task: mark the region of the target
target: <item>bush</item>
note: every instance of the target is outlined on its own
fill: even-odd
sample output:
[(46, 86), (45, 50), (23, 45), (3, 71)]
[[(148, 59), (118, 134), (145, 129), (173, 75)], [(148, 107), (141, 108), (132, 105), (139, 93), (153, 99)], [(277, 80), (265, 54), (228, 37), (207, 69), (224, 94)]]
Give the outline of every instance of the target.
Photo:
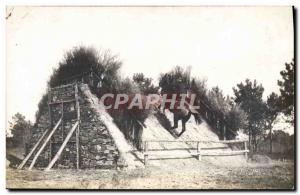
[(141, 94), (145, 95), (154, 94), (158, 94), (158, 91), (159, 87), (153, 85), (152, 80), (153, 79), (145, 77), (143, 73), (137, 73), (133, 75), (133, 79), (134, 83), (138, 86), (139, 89)]
[(182, 67), (179, 66), (176, 66), (174, 69), (167, 73), (163, 74), (160, 75), (159, 82), (159, 86), (161, 87), (162, 91), (162, 93), (172, 93), (170, 94), (177, 93), (186, 93), (187, 91), (190, 87), (190, 73), (191, 69), (189, 68), (188, 67), (185, 71)]
[(218, 88), (220, 87), (213, 87), (208, 93), (207, 98), (209, 102), (209, 104), (214, 111), (220, 113), (224, 114), (228, 112), (230, 109), (230, 101), (229, 97), (225, 98), (222, 91)]
[(37, 123), (40, 117), (41, 117), (42, 111), (43, 110), (46, 105), (47, 107), (48, 99), (48, 94), (44, 94), (41, 99), (39, 103), (38, 104), (38, 109), (35, 115), (36, 121), (35, 123)]
[(225, 119), (225, 124), (230, 124), (228, 127), (235, 131), (239, 129), (244, 127), (247, 116), (238, 105), (236, 105), (230, 100), (229, 96), (225, 97), (219, 87), (214, 87), (210, 90), (208, 90), (206, 84), (206, 80), (202, 80), (198, 78), (191, 78), (190, 73), (191, 69), (187, 68), (185, 71), (181, 66), (176, 66), (174, 69), (167, 73), (161, 75), (159, 81), (159, 85), (162, 89), (162, 93), (185, 93), (189, 90), (196, 95), (195, 105), (200, 105), (200, 102), (202, 102), (209, 106), (209, 111), (215, 116), (219, 117), (219, 121)]
[(102, 52), (95, 49), (91, 47), (84, 47), (75, 47), (71, 50), (67, 52), (61, 62), (59, 62), (59, 67), (56, 69), (54, 69), (49, 81), (49, 86), (53, 87), (58, 85), (65, 84), (66, 79), (71, 78), (82, 75), (82, 74), (87, 72), (92, 71), (101, 79), (101, 87), (104, 89), (112, 89), (116, 87), (116, 83), (119, 79), (119, 70), (122, 64), (119, 60), (117, 56), (111, 54), (109, 50)]
[(247, 114), (241, 109), (239, 105), (233, 105), (230, 110), (226, 113), (225, 118), (226, 123), (229, 128), (234, 131), (237, 131), (241, 129), (246, 129), (247, 127), (248, 122), (247, 119)]

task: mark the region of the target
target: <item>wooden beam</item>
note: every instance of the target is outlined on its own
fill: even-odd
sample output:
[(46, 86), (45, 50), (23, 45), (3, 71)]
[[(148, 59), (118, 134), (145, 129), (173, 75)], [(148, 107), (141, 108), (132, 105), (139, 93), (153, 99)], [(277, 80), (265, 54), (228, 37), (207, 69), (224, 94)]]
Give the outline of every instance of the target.
[(69, 132), (63, 143), (54, 157), (49, 164), (45, 170), (45, 171), (49, 171), (53, 166), (60, 156), (67, 143), (71, 137), (77, 127), (79, 123), (78, 120), (73, 126), (71, 130)]
[(197, 150), (198, 156), (198, 160), (201, 161), (201, 151), (200, 142), (197, 142)]
[(68, 103), (76, 101), (75, 99), (69, 99), (67, 100), (59, 101), (53, 102), (48, 103), (51, 105), (56, 104)]
[[(247, 141), (245, 141), (244, 144), (244, 150), (247, 151), (248, 151), (247, 146)], [(248, 152), (245, 152), (245, 157), (247, 161), (248, 158)]]
[[(52, 99), (50, 98), (52, 98), (51, 95), (51, 88), (48, 88), (48, 107), (49, 115), (50, 125), (50, 129), (52, 129), (53, 123), (52, 119), (52, 115), (51, 104), (50, 104)], [(52, 146), (51, 148), (52, 144), (51, 145), (52, 141), (50, 138), (50, 152), (49, 163), (52, 155)]]
[(248, 150), (239, 150), (237, 151), (227, 151), (215, 152), (207, 153), (209, 152), (205, 153), (203, 151), (202, 156), (225, 156), (238, 155), (242, 154), (247, 153), (250, 151)]
[(171, 142), (178, 143), (191, 143), (195, 142), (198, 143), (196, 142), (205, 143), (225, 143), (223, 144), (230, 143), (240, 143), (249, 142), (245, 140), (227, 140), (223, 141), (225, 140), (215, 141), (209, 141), (193, 140), (145, 140), (145, 142), (160, 143), (167, 143)]
[[(197, 151), (194, 151), (190, 152), (183, 152), (161, 153), (152, 152), (144, 153), (144, 159), (146, 154), (147, 155), (146, 164), (150, 157), (171, 157), (175, 158), (184, 157), (197, 157), (195, 158), (199, 159), (199, 152)], [(249, 150), (242, 150), (240, 151), (234, 151), (210, 152), (211, 153), (205, 152), (207, 153), (202, 152), (200, 153), (201, 157), (204, 156), (227, 156), (238, 155), (243, 154), (249, 152)]]
[(78, 125), (76, 131), (76, 168), (79, 169), (80, 167), (80, 151), (79, 134), (80, 118), (80, 107), (78, 99), (78, 86), (76, 83), (75, 88), (75, 95), (76, 103), (77, 113), (77, 117)]
[(45, 131), (42, 135), (38, 141), (34, 146), (30, 152), (29, 153), (24, 159), (18, 167), (18, 169), (22, 169), (23, 167), (26, 163), (37, 148), (43, 139), (50, 130), (51, 129), (49, 129)]
[(147, 165), (148, 157), (148, 142), (144, 142), (144, 164)]
[(62, 136), (62, 140), (64, 137), (64, 127), (63, 129), (64, 123), (64, 103), (62, 102), (61, 104), (62, 116), (61, 115), (62, 121), (61, 126)]
[(51, 129), (53, 124), (52, 119), (51, 108), (50, 104), (51, 106), (51, 98), (52, 100), (51, 93), (51, 89), (48, 88), (48, 109), (49, 113), (50, 125), (50, 129)]
[(55, 87), (50, 88), (53, 90), (64, 88), (67, 87), (74, 85), (74, 83), (71, 83), (69, 84), (62, 85)]
[(33, 167), (37, 159), (43, 150), (46, 146), (47, 144), (50, 140), (52, 136), (60, 124), (62, 120), (62, 118), (60, 118), (60, 119), (55, 126), (48, 136), (43, 144), (39, 150), (34, 157), (32, 162), (29, 168), (30, 171)]
[(224, 123), (222, 122), (223, 123), (222, 128), (223, 126), (223, 140), (226, 141), (226, 127)]

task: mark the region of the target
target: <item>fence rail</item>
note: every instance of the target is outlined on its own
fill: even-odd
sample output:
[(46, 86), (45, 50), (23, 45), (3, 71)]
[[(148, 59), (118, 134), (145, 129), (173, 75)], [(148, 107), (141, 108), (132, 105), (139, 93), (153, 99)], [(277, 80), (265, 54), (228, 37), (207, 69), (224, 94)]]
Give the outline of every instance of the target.
[[(196, 156), (199, 161), (201, 161), (203, 155), (204, 156), (224, 156), (237, 155), (244, 154), (247, 160), (249, 151), (247, 148), (247, 140), (230, 140), (210, 141), (189, 140), (185, 141), (173, 140), (146, 140), (148, 141), (143, 141), (143, 146), (144, 164), (146, 165), (148, 164), (149, 156), (153, 157), (168, 157), (176, 155), (177, 158), (177, 156), (184, 157), (189, 156), (187, 157)], [(188, 153), (163, 153), (165, 154), (159, 153), (149, 153), (150, 150), (151, 152), (151, 148), (149, 147), (151, 143), (195, 143), (197, 144), (196, 151), (188, 151), (192, 149), (193, 148), (180, 148), (183, 149), (187, 149)], [(203, 151), (203, 149), (207, 149), (200, 146), (201, 143), (214, 143), (233, 144), (244, 143), (244, 149), (232, 151), (213, 151), (207, 152), (209, 151)], [(173, 149), (171, 149), (163, 149), (163, 151), (169, 151)]]

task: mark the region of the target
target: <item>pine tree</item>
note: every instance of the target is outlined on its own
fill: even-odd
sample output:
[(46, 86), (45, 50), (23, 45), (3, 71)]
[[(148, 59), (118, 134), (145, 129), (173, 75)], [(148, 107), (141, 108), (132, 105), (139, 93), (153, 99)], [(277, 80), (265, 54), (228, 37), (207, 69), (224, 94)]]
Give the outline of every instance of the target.
[[(280, 88), (280, 92), (281, 94), (280, 96), (281, 108), (284, 114), (288, 116), (293, 116), (294, 112), (294, 95), (295, 87), (294, 80), (295, 82), (294, 65), (294, 60), (290, 63), (285, 63), (285, 70), (281, 71), (280, 74), (282, 76), (282, 80), (278, 80), (278, 84)], [(288, 122), (294, 123), (294, 119)]]
[(267, 101), (267, 107), (265, 115), (266, 125), (267, 129), (269, 129), (270, 147), (270, 153), (272, 153), (272, 131), (274, 123), (280, 111), (280, 107), (279, 96), (273, 92), (268, 96)]
[(16, 147), (22, 145), (20, 144), (25, 144), (26, 139), (28, 135), (29, 130), (32, 128), (32, 124), (30, 121), (26, 121), (25, 116), (19, 113), (17, 113), (12, 117), (12, 121), (8, 123), (10, 124), (10, 131), (13, 137), (12, 138), (13, 146)]
[(257, 146), (256, 137), (262, 132), (263, 126), (263, 120), (266, 107), (262, 99), (262, 97), (264, 90), (263, 86), (260, 84), (258, 85), (256, 80), (255, 79), (253, 83), (248, 79), (246, 79), (244, 83), (237, 84), (237, 88), (233, 88), (234, 94), (235, 95), (234, 99), (235, 103), (239, 104), (243, 110), (247, 113), (248, 117), (248, 127), (249, 143), (253, 146), (253, 150), (256, 151), (256, 144)]

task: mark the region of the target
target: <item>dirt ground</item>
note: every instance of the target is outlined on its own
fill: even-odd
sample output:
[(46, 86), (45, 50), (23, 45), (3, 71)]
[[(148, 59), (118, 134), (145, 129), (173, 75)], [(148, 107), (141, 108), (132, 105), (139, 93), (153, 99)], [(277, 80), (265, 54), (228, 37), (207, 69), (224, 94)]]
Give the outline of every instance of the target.
[[(271, 164), (258, 164), (250, 163), (246, 166), (217, 166), (213, 164), (201, 163), (191, 169), (190, 166), (184, 166), (184, 159), (178, 159), (180, 167), (158, 166), (149, 165), (145, 168), (141, 168), (130, 170), (54, 170), (47, 172), (39, 170), (30, 171), (24, 170), (17, 170), (8, 168), (6, 177), (7, 181), (6, 186), (10, 189), (22, 188), (23, 189), (29, 188), (42, 189), (294, 189), (294, 166), (293, 162), (275, 162)], [(169, 164), (165, 158), (166, 165)]]

